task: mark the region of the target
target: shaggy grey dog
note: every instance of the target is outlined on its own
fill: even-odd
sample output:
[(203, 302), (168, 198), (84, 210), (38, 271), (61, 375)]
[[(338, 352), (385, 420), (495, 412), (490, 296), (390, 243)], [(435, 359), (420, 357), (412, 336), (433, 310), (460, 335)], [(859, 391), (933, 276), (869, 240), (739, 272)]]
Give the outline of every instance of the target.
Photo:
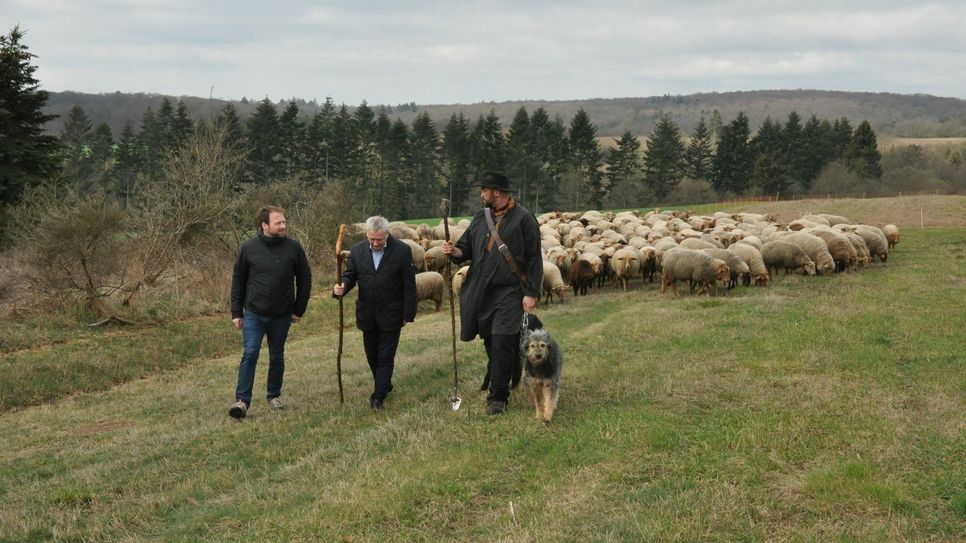
[(546, 329), (540, 328), (525, 334), (525, 343), (526, 347), (523, 353), (525, 357), (525, 382), (530, 402), (535, 408), (535, 416), (546, 423), (550, 422), (556, 410), (561, 379), (561, 370), (563, 362), (563, 355), (558, 345)]

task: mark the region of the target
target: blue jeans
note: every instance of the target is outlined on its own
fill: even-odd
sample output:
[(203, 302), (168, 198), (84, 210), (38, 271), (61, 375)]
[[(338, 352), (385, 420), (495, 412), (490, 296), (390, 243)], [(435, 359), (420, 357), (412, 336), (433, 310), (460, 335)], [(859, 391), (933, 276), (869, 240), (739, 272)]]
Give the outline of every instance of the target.
[(253, 313), (245, 309), (243, 315), (242, 331), (243, 337), (243, 354), (240, 362), (236, 392), (236, 400), (240, 400), (250, 407), (257, 363), (263, 338), (268, 337), (269, 365), (267, 384), (267, 400), (281, 396), (284, 370), (284, 348), (291, 322), (291, 315), (265, 316)]

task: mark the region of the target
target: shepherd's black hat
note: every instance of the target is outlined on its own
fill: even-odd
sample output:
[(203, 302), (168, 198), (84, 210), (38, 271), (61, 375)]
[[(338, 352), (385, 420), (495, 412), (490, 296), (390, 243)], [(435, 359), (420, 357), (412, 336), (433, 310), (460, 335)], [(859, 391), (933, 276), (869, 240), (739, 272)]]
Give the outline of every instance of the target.
[(497, 189), (506, 192), (510, 192), (514, 191), (510, 188), (508, 180), (505, 175), (495, 172), (486, 172), (478, 185), (482, 188), (486, 188)]

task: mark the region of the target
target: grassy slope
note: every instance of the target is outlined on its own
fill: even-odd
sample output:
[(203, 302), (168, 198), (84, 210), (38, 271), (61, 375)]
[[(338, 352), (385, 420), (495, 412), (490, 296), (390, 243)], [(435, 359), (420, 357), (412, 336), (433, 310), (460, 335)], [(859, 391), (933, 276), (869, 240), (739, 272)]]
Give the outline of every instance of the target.
[[(728, 297), (672, 299), (648, 289), (585, 297), (540, 312), (567, 353), (561, 408), (551, 427), (538, 425), (519, 390), (507, 417), (487, 418), (476, 385), (483, 369), (481, 344), (460, 344), (464, 408), (451, 414), (445, 401), (451, 385), (448, 313), (424, 313), (405, 331), (398, 359), (397, 387), (385, 413), (371, 414), (364, 403), (370, 382), (357, 331), (347, 333), (345, 357), (347, 405), (338, 407), (334, 368), (336, 333), (296, 333), (290, 342), (285, 390), (292, 409), (276, 416), (257, 399), (250, 419), (238, 424), (224, 414), (235, 380), (236, 355), (153, 375), (101, 392), (82, 394), (0, 415), (0, 431), (6, 440), (0, 458), (0, 540), (307, 540), (403, 541), (840, 540), (961, 540), (966, 523), (966, 470), (963, 463), (966, 397), (962, 349), (966, 319), (966, 229), (908, 230), (890, 262), (853, 275), (780, 281), (766, 289), (739, 289)], [(332, 314), (335, 304), (321, 299), (313, 310)], [(262, 366), (255, 386), (265, 386)]]

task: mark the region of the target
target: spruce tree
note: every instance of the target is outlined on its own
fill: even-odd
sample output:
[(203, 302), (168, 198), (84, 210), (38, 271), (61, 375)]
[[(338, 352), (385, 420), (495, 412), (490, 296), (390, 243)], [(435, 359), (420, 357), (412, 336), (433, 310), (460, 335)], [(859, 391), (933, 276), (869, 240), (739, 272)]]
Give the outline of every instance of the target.
[(801, 122), (801, 118), (796, 111), (791, 111), (788, 116), (782, 129), (780, 136), (783, 141), (783, 155), (786, 162), (787, 176), (790, 183), (786, 185), (786, 189), (793, 183), (803, 187), (807, 182), (807, 160), (804, 136), (804, 129)]
[[(33, 75), (37, 68), (30, 63), (34, 56), (21, 41), (24, 34), (17, 25), (6, 35), (0, 35), (0, 206), (18, 202), (25, 187), (36, 185), (56, 171), (57, 165), (55, 154), (57, 138), (45, 134), (44, 125), (56, 116), (41, 113), (49, 94), (40, 89), (38, 80)], [(0, 233), (4, 227), (4, 220), (0, 218)]]
[(406, 212), (406, 218), (412, 218), (419, 216), (432, 216), (438, 212), (438, 202), (437, 195), (441, 194), (441, 186), (439, 180), (440, 146), (440, 136), (428, 113), (424, 111), (418, 114), (413, 123), (410, 135), (410, 151), (408, 160), (412, 177), (412, 190), (407, 199), (409, 203)]
[(708, 179), (711, 175), (714, 152), (714, 146), (713, 137), (703, 117), (702, 117), (689, 139), (684, 159), (685, 163), (684, 172), (686, 176), (695, 179)]
[(638, 204), (636, 196), (639, 192), (641, 176), (640, 140), (629, 131), (625, 131), (614, 148), (609, 149), (607, 159), (607, 178), (609, 189), (609, 196), (616, 207), (632, 207)]
[(248, 172), (253, 181), (260, 183), (268, 183), (278, 179), (280, 175), (281, 148), (279, 138), (279, 123), (275, 106), (267, 97), (259, 102), (253, 115), (247, 120), (248, 138), (250, 146), (248, 157)]
[(754, 165), (754, 158), (749, 141), (750, 134), (749, 119), (743, 112), (739, 112), (735, 119), (723, 127), (713, 163), (713, 172), (711, 181), (715, 189), (719, 194), (730, 193), (736, 195), (744, 194), (749, 184)]
[(469, 127), (462, 110), (457, 113), (453, 113), (443, 131), (442, 140), (442, 168), (446, 185), (445, 190), (450, 203), (450, 214), (456, 216), (463, 214), (464, 210), (471, 209), (466, 205), (470, 196), (471, 157)]
[(766, 117), (750, 144), (754, 155), (754, 166), (752, 174), (752, 184), (764, 195), (786, 195), (791, 181), (789, 173), (790, 164), (787, 158), (787, 150), (783, 135), (782, 126), (778, 123), (772, 121), (770, 117)]
[(665, 113), (660, 119), (654, 129), (648, 136), (647, 145), (644, 155), (644, 181), (658, 200), (664, 199), (677, 187), (683, 176), (685, 147), (682, 141), (679, 127)]
[(592, 123), (589, 116), (584, 109), (580, 108), (571, 121), (569, 129), (569, 148), (571, 152), (572, 164), (577, 183), (572, 189), (571, 197), (575, 208), (584, 203), (595, 209), (601, 209), (606, 190), (602, 182), (602, 174), (600, 170), (602, 163), (602, 153), (596, 138), (597, 128)]
[(303, 154), (304, 150), (304, 124), (299, 117), (299, 106), (291, 99), (279, 117), (278, 131), (280, 162), (280, 175), (285, 178), (293, 178), (302, 168), (304, 160)]
[(486, 171), (506, 171), (505, 144), (502, 128), (499, 118), (491, 109), (486, 117), (480, 116), (472, 129), (470, 141), (472, 170), (471, 170), (473, 181), (480, 179)]
[(83, 192), (89, 188), (90, 179), (93, 173), (93, 166), (91, 158), (91, 149), (93, 133), (93, 125), (85, 111), (80, 105), (75, 104), (68, 113), (60, 137), (60, 144), (63, 156), (63, 172), (69, 184)]
[(878, 179), (882, 177), (881, 160), (881, 155), (878, 149), (876, 136), (869, 122), (864, 120), (855, 130), (845, 152), (844, 158), (847, 168), (861, 178), (871, 178)]
[(130, 121), (127, 121), (122, 129), (117, 147), (116, 160), (116, 165), (113, 171), (114, 185), (114, 191), (127, 209), (132, 186), (140, 167), (137, 139)]

